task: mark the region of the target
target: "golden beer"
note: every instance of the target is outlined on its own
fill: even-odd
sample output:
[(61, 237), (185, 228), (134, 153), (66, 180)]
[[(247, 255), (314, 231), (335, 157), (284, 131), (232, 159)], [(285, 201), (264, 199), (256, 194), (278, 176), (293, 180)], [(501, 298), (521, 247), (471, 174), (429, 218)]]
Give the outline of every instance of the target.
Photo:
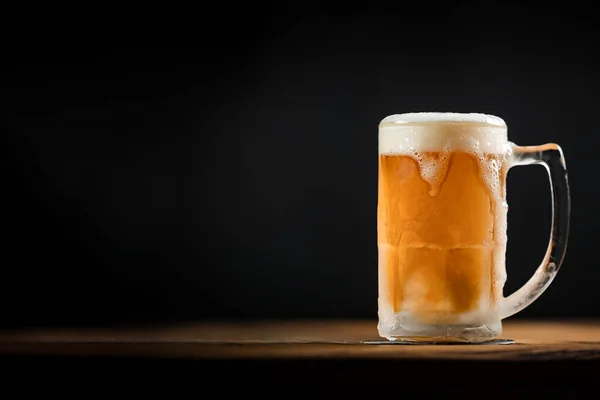
[(378, 227), (379, 270), (379, 329), (382, 336), (392, 338), (399, 332), (403, 336), (418, 335), (420, 327), (466, 325), (480, 326), (497, 319), (497, 309), (505, 279), (506, 218), (505, 181), (508, 165), (506, 161), (507, 136), (505, 122), (476, 114), (459, 117), (448, 114), (404, 114), (385, 118), (379, 126)]

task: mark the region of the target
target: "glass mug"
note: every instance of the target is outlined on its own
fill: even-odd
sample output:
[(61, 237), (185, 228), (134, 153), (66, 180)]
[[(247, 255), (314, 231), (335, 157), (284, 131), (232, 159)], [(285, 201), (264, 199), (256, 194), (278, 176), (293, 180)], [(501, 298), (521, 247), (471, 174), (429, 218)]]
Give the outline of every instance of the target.
[[(392, 114), (379, 123), (379, 155), (377, 225), (378, 249), (378, 329), (380, 336), (389, 340), (447, 342), (482, 342), (491, 340), (502, 333), (502, 320), (520, 311), (537, 299), (551, 283), (560, 267), (565, 254), (569, 225), (570, 199), (566, 166), (561, 148), (555, 144), (520, 147), (507, 140), (507, 124), (501, 118), (491, 115), (471, 113), (429, 113)], [(552, 233), (545, 257), (535, 273), (523, 287), (508, 297), (502, 295), (506, 279), (505, 256), (507, 236), (506, 174), (512, 166), (540, 164), (548, 169), (553, 198)]]

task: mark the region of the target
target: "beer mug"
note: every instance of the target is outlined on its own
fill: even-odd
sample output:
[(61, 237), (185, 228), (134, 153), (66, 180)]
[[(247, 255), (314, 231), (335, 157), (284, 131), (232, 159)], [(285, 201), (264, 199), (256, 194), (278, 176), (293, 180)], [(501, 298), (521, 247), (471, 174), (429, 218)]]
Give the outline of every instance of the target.
[[(555, 144), (536, 146), (518, 146), (509, 141), (505, 121), (497, 116), (474, 113), (409, 113), (387, 116), (379, 125), (378, 205), (377, 210), (378, 260), (378, 329), (380, 336), (389, 340), (445, 342), (482, 342), (491, 340), (502, 333), (502, 320), (522, 310), (536, 300), (552, 282), (564, 259), (569, 226), (570, 198), (565, 160), (561, 148)], [(541, 164), (548, 170), (553, 198), (551, 236), (547, 251), (541, 264), (527, 283), (507, 298), (502, 291), (506, 280), (505, 257), (507, 234), (506, 175), (511, 166)]]

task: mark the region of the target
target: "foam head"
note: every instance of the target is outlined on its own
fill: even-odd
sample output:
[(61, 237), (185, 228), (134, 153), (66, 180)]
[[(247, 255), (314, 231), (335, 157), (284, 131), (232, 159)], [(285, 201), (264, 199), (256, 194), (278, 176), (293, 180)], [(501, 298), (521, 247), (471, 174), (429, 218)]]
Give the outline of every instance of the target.
[(382, 120), (379, 125), (379, 154), (412, 154), (425, 151), (446, 151), (450, 149), (460, 149), (477, 153), (494, 153), (499, 154), (503, 152), (507, 143), (507, 125), (503, 119), (492, 115), (476, 113), (434, 112), (420, 112), (389, 115)]

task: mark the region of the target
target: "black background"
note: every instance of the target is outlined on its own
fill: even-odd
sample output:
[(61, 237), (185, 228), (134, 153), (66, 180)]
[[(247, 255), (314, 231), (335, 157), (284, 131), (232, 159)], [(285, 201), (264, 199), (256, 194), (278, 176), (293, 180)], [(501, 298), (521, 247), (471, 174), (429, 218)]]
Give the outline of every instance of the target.
[[(91, 41), (78, 30), (65, 29), (59, 38), (50, 30), (21, 25), (22, 42), (4, 50), (4, 96), (8, 138), (4, 184), (4, 248), (0, 279), (1, 324), (13, 326), (106, 324), (222, 318), (377, 318), (376, 206), (377, 202), (377, 124), (388, 114), (416, 111), (484, 112), (501, 116), (508, 123), (510, 140), (521, 145), (559, 142), (566, 155), (572, 195), (571, 234), (566, 259), (554, 283), (534, 304), (513, 318), (590, 317), (600, 314), (599, 269), (596, 265), (598, 213), (596, 209), (598, 124), (595, 120), (600, 86), (596, 21), (591, 11), (572, 4), (538, 7), (521, 3), (484, 1), (384, 6), (373, 3), (343, 7), (310, 2), (247, 6), (219, 5), (190, 16), (173, 29), (157, 18), (140, 24), (121, 41), (108, 22)], [(525, 283), (542, 259), (549, 237), (551, 204), (545, 169), (537, 166), (512, 169), (508, 177), (509, 227), (507, 295)]]

